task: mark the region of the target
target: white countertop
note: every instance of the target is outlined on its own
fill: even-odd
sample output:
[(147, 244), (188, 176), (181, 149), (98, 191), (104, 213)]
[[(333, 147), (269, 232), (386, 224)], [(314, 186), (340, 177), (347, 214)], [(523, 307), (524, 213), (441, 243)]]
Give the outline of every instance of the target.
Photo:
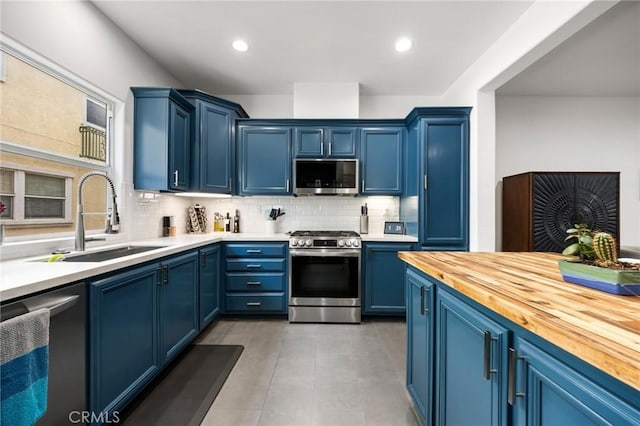
[[(47, 262), (49, 254), (27, 258), (9, 260), (0, 262), (0, 301), (9, 300), (85, 279), (184, 251), (223, 241), (289, 241), (289, 235), (285, 234), (244, 233), (237, 234), (229, 233), (208, 233), (159, 238), (132, 242), (127, 244), (154, 246), (167, 246), (158, 249), (101, 262)], [(399, 242), (416, 242), (417, 238), (404, 235), (362, 234), (362, 241)], [(103, 246), (83, 252), (88, 253), (125, 245), (121, 243), (110, 246)]]

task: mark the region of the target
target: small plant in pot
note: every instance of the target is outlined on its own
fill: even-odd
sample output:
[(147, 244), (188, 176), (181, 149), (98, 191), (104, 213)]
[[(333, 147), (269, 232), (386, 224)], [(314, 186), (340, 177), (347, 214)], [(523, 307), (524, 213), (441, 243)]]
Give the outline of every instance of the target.
[(586, 224), (577, 224), (567, 231), (568, 235), (566, 240), (576, 240), (563, 251), (563, 255), (578, 255), (576, 260), (559, 260), (559, 266), (564, 280), (614, 294), (625, 295), (640, 295), (640, 263), (621, 262), (617, 258), (617, 251), (615, 238), (611, 234), (604, 232), (592, 232)]

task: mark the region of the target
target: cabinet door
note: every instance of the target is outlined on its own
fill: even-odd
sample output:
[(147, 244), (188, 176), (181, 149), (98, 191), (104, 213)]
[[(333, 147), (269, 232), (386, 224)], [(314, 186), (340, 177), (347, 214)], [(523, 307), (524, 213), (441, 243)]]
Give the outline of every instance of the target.
[(518, 336), (515, 340), (515, 351), (510, 358), (510, 368), (516, 376), (514, 386), (509, 397), (514, 404), (514, 424), (519, 425), (563, 426), (568, 425), (601, 425), (605, 424), (622, 425), (640, 425), (640, 411), (556, 359), (541, 349)]
[(161, 266), (162, 282), (160, 294), (160, 337), (161, 361), (166, 362), (174, 356), (196, 336), (198, 329), (197, 300), (198, 256), (196, 251), (164, 261)]
[(365, 255), (364, 272), (364, 305), (363, 310), (365, 314), (380, 314), (384, 315), (395, 314), (405, 315), (405, 286), (404, 277), (405, 263), (397, 257), (397, 251), (409, 251), (413, 248), (411, 244), (392, 244), (388, 243), (374, 244), (367, 243), (364, 248)]
[(436, 424), (452, 426), (459, 425), (501, 425), (507, 423), (507, 394), (506, 390), (508, 338), (507, 330), (467, 304), (444, 291), (439, 291), (437, 295), (436, 368)]
[(189, 169), (190, 127), (190, 113), (175, 103), (171, 101), (169, 109), (170, 111), (169, 153), (169, 174), (168, 179), (170, 189), (184, 191), (188, 189)]
[(403, 128), (394, 128), (380, 129), (361, 129), (361, 153), (360, 157), (361, 175), (361, 193), (375, 195), (399, 195), (402, 191), (402, 150), (405, 131)]
[(90, 410), (95, 413), (118, 410), (149, 381), (159, 368), (157, 345), (158, 334), (157, 321), (158, 310), (157, 299), (157, 290), (159, 283), (159, 266), (155, 264), (129, 271), (90, 283), (89, 338), (89, 392)]
[(355, 158), (357, 154), (357, 140), (358, 134), (356, 128), (343, 128), (337, 127), (335, 128), (328, 128), (326, 137), (327, 145), (325, 148), (325, 156), (331, 158)]
[(291, 132), (290, 128), (262, 127), (240, 127), (240, 145), (239, 149), (240, 161), (240, 195), (289, 195), (291, 191)]
[(411, 269), (407, 269), (406, 277), (407, 333), (407, 389), (413, 400), (417, 412), (421, 418), (422, 424), (428, 425), (432, 424), (433, 355), (433, 306), (435, 287), (431, 282)]
[(423, 158), (423, 174), (421, 183), (423, 194), (421, 201), (421, 228), (420, 239), (425, 250), (468, 250), (468, 119), (464, 118), (425, 119), (423, 131), (425, 136)]
[(324, 145), (324, 130), (320, 128), (296, 128), (294, 141), (295, 147), (295, 156), (298, 158), (317, 158), (325, 156)]
[(233, 147), (231, 131), (232, 127), (232, 112), (225, 108), (203, 102), (199, 105), (200, 122), (199, 137), (200, 152), (198, 157), (193, 159), (199, 163), (199, 190), (205, 192), (231, 194), (235, 159), (233, 153)]
[(220, 311), (220, 305), (219, 301), (220, 295), (220, 246), (217, 245), (200, 250), (200, 268), (199, 291), (200, 298), (199, 311), (199, 329), (201, 330), (211, 323), (217, 316)]

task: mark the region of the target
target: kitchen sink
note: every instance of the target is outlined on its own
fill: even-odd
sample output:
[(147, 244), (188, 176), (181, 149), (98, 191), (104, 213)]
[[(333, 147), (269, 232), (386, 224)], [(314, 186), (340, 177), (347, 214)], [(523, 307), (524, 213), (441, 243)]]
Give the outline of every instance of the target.
[[(89, 252), (90, 253), (65, 255), (56, 261), (73, 262), (100, 262), (127, 256), (141, 253), (166, 247), (167, 246), (143, 246), (129, 245), (105, 250)], [(39, 260), (42, 261), (51, 261), (50, 258)]]

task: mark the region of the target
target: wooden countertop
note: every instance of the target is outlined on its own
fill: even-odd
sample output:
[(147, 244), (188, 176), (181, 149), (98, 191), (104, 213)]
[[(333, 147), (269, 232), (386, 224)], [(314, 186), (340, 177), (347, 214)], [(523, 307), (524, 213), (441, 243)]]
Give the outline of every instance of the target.
[(406, 262), (508, 319), (636, 389), (640, 390), (640, 296), (618, 296), (580, 286), (563, 281), (556, 262), (564, 256), (548, 253), (414, 252), (400, 252), (399, 257)]

